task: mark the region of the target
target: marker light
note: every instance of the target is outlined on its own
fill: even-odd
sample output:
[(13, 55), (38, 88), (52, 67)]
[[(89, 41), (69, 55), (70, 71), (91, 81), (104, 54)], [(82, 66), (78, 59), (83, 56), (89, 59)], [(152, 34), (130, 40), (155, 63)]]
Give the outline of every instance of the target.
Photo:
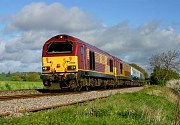
[(76, 68), (76, 66), (72, 65), (74, 66), (69, 66), (68, 65), (67, 70), (75, 70)]
[(51, 69), (50, 68), (49, 66), (44, 66), (43, 68), (42, 66), (42, 71), (46, 71)]

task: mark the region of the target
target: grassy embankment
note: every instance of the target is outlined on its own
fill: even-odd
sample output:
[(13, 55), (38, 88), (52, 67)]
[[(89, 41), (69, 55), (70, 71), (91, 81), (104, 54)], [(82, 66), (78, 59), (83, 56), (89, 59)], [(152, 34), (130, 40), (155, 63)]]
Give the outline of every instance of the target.
[(109, 98), (97, 100), (79, 104), (61, 107), (54, 109), (46, 110), (33, 113), (24, 114), (18, 117), (13, 117), (11, 116), (0, 118), (0, 124), (39, 124), (46, 125), (50, 124), (57, 125), (55, 124), (68, 125), (125, 125), (169, 125), (176, 122), (176, 124), (180, 113), (176, 104), (177, 98), (170, 89), (163, 87), (156, 86), (152, 86), (143, 90), (139, 92), (133, 93), (120, 94), (112, 95)]
[(35, 82), (21, 81), (0, 81), (0, 90), (14, 90), (29, 89), (42, 89), (43, 87), (43, 86), (42, 82)]
[(40, 73), (36, 72), (24, 72), (20, 73), (22, 72), (10, 73), (11, 72), (7, 73), (1, 73), (0, 76), (0, 90), (12, 90), (29, 89), (39, 89), (43, 88), (42, 80), (40, 78)]

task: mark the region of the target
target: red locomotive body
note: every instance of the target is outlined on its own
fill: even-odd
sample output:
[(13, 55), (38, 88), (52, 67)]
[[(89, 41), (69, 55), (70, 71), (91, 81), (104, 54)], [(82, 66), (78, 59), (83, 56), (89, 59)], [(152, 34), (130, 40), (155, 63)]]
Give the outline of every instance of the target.
[(56, 89), (69, 88), (74, 90), (78, 89), (80, 90), (83, 86), (87, 89), (90, 87), (100, 86), (105, 88), (108, 86), (117, 86), (123, 84), (130, 79), (130, 68), (129, 64), (125, 63), (119, 59), (91, 45), (71, 36), (65, 35), (58, 35), (53, 37), (46, 42), (43, 47), (42, 58), (42, 73), (41, 77), (43, 81), (44, 86), (50, 89)]

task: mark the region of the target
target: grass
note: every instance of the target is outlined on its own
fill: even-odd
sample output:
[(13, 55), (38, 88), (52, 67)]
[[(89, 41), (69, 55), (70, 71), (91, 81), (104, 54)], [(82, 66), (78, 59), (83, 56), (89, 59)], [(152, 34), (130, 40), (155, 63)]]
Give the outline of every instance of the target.
[(42, 82), (33, 82), (19, 81), (0, 81), (0, 90), (14, 90), (29, 89), (42, 89), (43, 87), (43, 86)]
[(67, 106), (61, 107), (54, 109), (52, 109), (31, 113), (22, 114), (22, 116), (16, 117), (9, 116), (0, 118), (0, 124), (4, 124), (4, 125), (8, 124), (13, 125), (17, 124), (22, 125), (30, 124), (37, 125), (35, 124), (44, 125), (50, 125), (48, 124), (57, 125), (59, 124), (64, 125), (169, 125), (174, 122), (178, 124), (178, 119), (175, 120), (175, 117), (179, 117), (179, 113), (177, 113), (177, 108), (175, 103), (177, 98), (171, 99), (172, 93), (168, 88), (156, 86), (152, 86), (145, 89), (139, 92), (133, 93), (120, 94), (112, 95), (108, 98), (104, 99), (100, 99), (93, 101)]

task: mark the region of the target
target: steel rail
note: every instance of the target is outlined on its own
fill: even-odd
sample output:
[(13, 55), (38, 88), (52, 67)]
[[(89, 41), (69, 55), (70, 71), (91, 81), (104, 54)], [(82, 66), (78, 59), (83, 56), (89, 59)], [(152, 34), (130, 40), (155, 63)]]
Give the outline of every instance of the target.
[(106, 98), (109, 96), (101, 96), (103, 97), (91, 98), (83, 100), (79, 100), (77, 101), (71, 102), (64, 104), (59, 104), (50, 106), (46, 106), (37, 108), (27, 109), (19, 110), (18, 112), (12, 113), (10, 112), (0, 113), (0, 117), (6, 116), (17, 113), (33, 112), (37, 112), (37, 111), (50, 109), (64, 106), (76, 104), (85, 102), (90, 101), (92, 101), (98, 99)]

